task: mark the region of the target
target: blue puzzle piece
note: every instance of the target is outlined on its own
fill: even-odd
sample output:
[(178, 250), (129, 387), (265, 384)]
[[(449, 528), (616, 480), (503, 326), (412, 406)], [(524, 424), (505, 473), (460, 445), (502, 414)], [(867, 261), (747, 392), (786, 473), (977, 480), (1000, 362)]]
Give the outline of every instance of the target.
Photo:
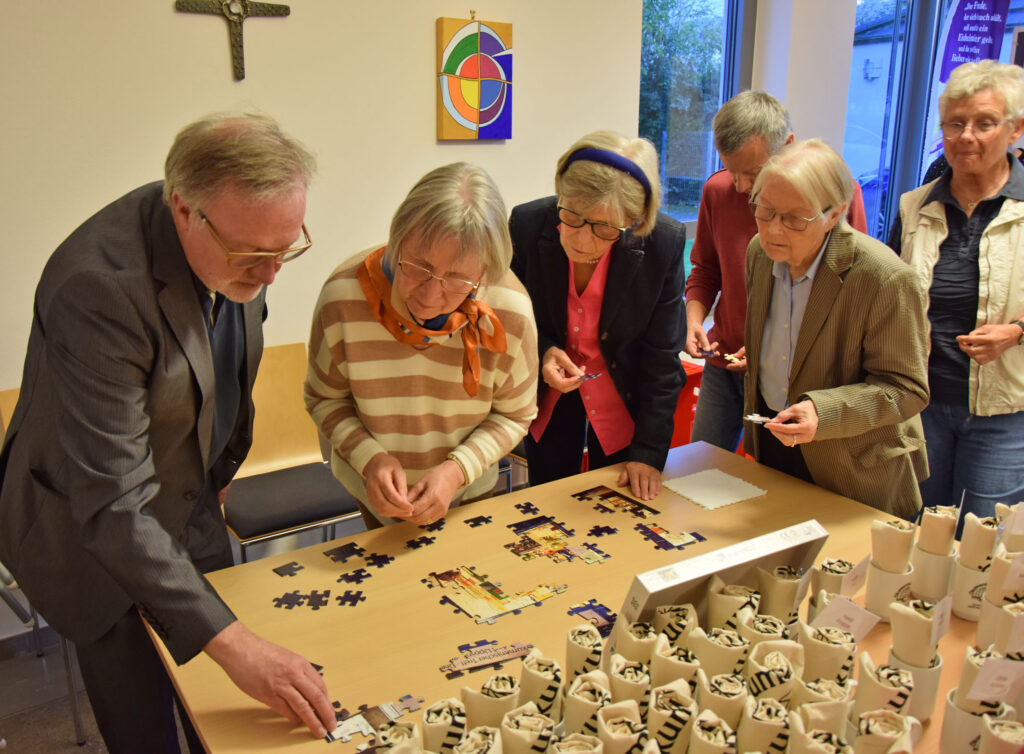
[(366, 579), (371, 578), (372, 574), (362, 567), (342, 574), (337, 578), (339, 583), (343, 582), (360, 584)]
[(334, 561), (344, 563), (352, 557), (361, 556), (365, 553), (365, 549), (354, 543), (348, 543), (323, 552), (325, 555)]
[(410, 549), (416, 549), (433, 544), (435, 541), (435, 537), (426, 536), (422, 536), (415, 539), (409, 540), (406, 543), (406, 547)]
[(492, 523), (492, 516), (488, 515), (482, 515), (467, 519), (463, 522), (473, 528)]

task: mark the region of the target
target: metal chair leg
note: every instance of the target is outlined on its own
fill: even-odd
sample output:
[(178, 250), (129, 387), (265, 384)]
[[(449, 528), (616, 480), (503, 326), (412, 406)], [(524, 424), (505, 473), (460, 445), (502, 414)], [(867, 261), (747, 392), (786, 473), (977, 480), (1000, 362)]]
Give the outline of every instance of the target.
[(75, 688), (73, 670), (70, 658), (69, 645), (66, 639), (61, 635), (60, 642), (67, 680), (69, 697), (75, 732), (77, 745), (82, 746), (86, 743), (86, 738), (81, 716), (81, 713)]

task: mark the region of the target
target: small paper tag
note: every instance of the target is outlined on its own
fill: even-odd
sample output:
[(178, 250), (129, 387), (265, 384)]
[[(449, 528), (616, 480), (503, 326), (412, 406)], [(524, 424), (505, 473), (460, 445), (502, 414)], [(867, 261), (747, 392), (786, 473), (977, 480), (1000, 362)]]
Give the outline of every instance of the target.
[(1024, 662), (1013, 661), (1003, 658), (990, 658), (980, 667), (978, 674), (966, 697), (971, 700), (988, 700), (1009, 701), (1014, 698), (1020, 686), (1024, 681)]
[(1016, 654), (1024, 652), (1024, 613), (1015, 615), (1009, 637), (1005, 649), (1005, 654)]
[(936, 645), (941, 638), (948, 632), (950, 625), (950, 621), (952, 601), (952, 595), (948, 595), (935, 604), (933, 611), (932, 631), (930, 640), (932, 645)]
[(865, 584), (871, 558), (869, 554), (859, 562), (846, 574), (842, 577), (840, 593), (845, 596), (851, 596), (857, 593)]
[(1024, 593), (1024, 553), (1017, 553), (1013, 557), (1001, 590), (1015, 594), (1020, 594)]
[(812, 627), (837, 627), (850, 633), (854, 636), (855, 641), (859, 642), (879, 621), (879, 617), (851, 601), (845, 597), (837, 596), (819, 613), (811, 623)]

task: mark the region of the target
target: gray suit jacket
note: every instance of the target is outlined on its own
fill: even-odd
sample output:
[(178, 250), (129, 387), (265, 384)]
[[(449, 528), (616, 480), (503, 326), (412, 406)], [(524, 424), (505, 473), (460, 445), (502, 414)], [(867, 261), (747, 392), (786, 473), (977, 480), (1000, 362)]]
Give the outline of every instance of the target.
[[(814, 281), (790, 369), (789, 405), (809, 398), (815, 405), (819, 423), (814, 441), (799, 446), (815, 484), (893, 514), (909, 518), (922, 506), (917, 481), (927, 478), (928, 468), (919, 413), (928, 403), (927, 368), (928, 342), (924, 303), (911, 270), (883, 244), (847, 226), (832, 231)], [(756, 412), (761, 341), (773, 290), (772, 263), (754, 236), (748, 247), (746, 260), (747, 288), (745, 413)], [(758, 431), (744, 432), (744, 449), (758, 458)]]
[(234, 432), (219, 459), (208, 458), (214, 414), (214, 372), (208, 337), (194, 282), (167, 207), (161, 201), (161, 182), (128, 193), (86, 221), (51, 255), (38, 286), (20, 396), (0, 458), (0, 559), (10, 568), (36, 608), (56, 630), (76, 643), (98, 639), (134, 603), (160, 634), (178, 663), (187, 660), (234, 617), (190, 559), (201, 553), (209, 530), (224, 532), (215, 493), (231, 479), (251, 445), (251, 389), (262, 350), (263, 294), (244, 307), (246, 357), (242, 377), (243, 395)]

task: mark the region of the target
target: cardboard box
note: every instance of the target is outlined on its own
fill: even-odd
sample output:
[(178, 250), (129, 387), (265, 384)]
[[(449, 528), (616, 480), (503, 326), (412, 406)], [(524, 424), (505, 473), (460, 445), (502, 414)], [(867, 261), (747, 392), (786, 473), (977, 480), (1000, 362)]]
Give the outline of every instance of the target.
[(808, 575), (828, 535), (827, 530), (815, 519), (807, 521), (704, 554), (636, 575), (617, 619), (627, 623), (652, 620), (655, 607), (663, 605), (693, 603), (703, 626), (707, 628), (707, 584), (716, 573), (725, 583), (757, 587), (756, 568), (770, 570), (782, 564)]

